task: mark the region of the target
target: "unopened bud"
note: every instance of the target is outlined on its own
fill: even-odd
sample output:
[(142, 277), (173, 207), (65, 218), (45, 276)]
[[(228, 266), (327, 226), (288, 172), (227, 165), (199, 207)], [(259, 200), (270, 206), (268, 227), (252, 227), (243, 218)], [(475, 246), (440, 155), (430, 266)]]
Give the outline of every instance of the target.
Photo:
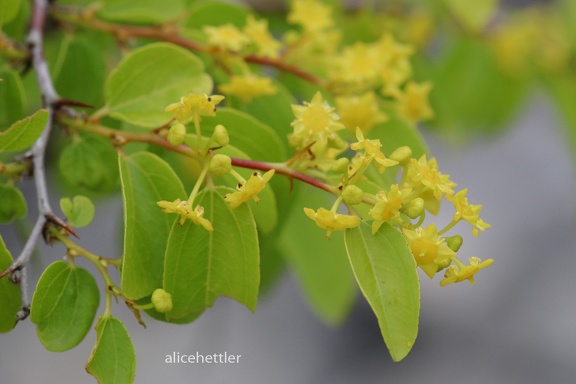
[(406, 211), (407, 216), (413, 219), (414, 219), (420, 216), (424, 213), (424, 200), (421, 198), (415, 198), (409, 202)]
[(337, 173), (344, 174), (348, 172), (348, 168), (350, 163), (349, 159), (344, 157), (337, 160), (332, 164), (332, 171), (336, 172)]
[(229, 174), (231, 170), (231, 157), (221, 154), (217, 154), (212, 157), (210, 164), (210, 171), (213, 175), (218, 176), (223, 176)]
[(227, 131), (225, 127), (224, 126), (219, 124), (215, 128), (212, 138), (212, 140), (216, 143), (221, 146), (225, 146), (229, 144), (229, 136)]
[(168, 133), (167, 139), (170, 143), (173, 146), (177, 146), (183, 143), (186, 137), (186, 128), (183, 124), (179, 123), (177, 123), (171, 127)]
[(451, 258), (447, 258), (443, 260), (438, 264), (437, 272), (438, 272), (447, 268), (452, 263), (452, 259)]
[(412, 155), (412, 151), (410, 147), (406, 146), (402, 146), (393, 151), (389, 158), (398, 162), (399, 164), (403, 165), (407, 163), (410, 159)]
[(153, 305), (156, 310), (161, 313), (166, 313), (172, 311), (173, 307), (172, 299), (171, 294), (162, 289), (156, 289), (153, 293), (151, 299)]
[(356, 205), (361, 203), (363, 198), (363, 191), (358, 187), (354, 185), (349, 185), (344, 189), (342, 193), (342, 197), (345, 203), (352, 205)]
[(453, 251), (457, 253), (463, 243), (463, 239), (462, 236), (458, 235), (454, 235), (454, 236), (446, 238), (445, 240), (447, 244), (447, 246)]

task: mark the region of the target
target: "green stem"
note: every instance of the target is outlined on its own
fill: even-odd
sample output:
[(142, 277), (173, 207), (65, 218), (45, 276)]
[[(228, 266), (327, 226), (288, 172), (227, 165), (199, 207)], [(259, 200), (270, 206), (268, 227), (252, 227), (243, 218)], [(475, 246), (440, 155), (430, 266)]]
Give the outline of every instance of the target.
[(439, 235), (441, 235), (445, 233), (456, 225), (459, 221), (455, 220), (452, 220), (446, 227), (438, 232)]
[(210, 158), (208, 155), (207, 158), (205, 162), (201, 173), (192, 191), (188, 200), (188, 203), (192, 206), (194, 201), (205, 178), (209, 170)]

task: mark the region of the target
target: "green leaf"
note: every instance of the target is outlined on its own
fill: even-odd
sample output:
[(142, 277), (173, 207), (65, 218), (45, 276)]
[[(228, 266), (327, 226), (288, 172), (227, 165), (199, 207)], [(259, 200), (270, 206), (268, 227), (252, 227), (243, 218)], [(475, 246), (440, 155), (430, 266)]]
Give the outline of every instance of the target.
[(31, 321), (35, 323), (39, 339), (47, 350), (59, 352), (68, 350), (79, 344), (84, 338), (92, 325), (99, 303), (99, 289), (93, 276), (83, 268), (71, 266), (63, 261), (56, 261), (47, 267), (41, 276), (32, 299), (31, 310)]
[(118, 184), (118, 172), (117, 155), (115, 150), (111, 143), (107, 140), (98, 136), (90, 135), (74, 135), (72, 143), (63, 149), (60, 156), (59, 165), (60, 172), (67, 182), (73, 186), (82, 188), (93, 191), (108, 192), (114, 190)]
[(130, 337), (125, 327), (121, 321), (111, 316), (101, 316), (98, 320), (96, 327), (97, 338), (96, 343), (89, 359), (86, 365), (86, 369), (88, 373), (95, 377), (99, 384), (128, 384), (133, 383), (136, 369), (136, 357), (134, 348)]
[(27, 212), (27, 204), (21, 191), (15, 187), (10, 185), (0, 184), (0, 223), (8, 223), (17, 218), (24, 218)]
[(359, 227), (346, 230), (345, 237), (346, 248), (357, 281), (363, 293), (376, 315), (385, 342), (393, 360), (400, 361), (409, 353), (415, 341), (417, 335), (420, 304), (419, 282), (414, 259), (410, 250), (402, 235), (393, 227), (385, 223), (376, 234), (372, 235), (370, 225), (363, 221)]
[(302, 207), (313, 207), (313, 209), (330, 204), (324, 192), (307, 187), (300, 190), (294, 205), (299, 209), (294, 209), (288, 217), (279, 240), (279, 247), (288, 265), (294, 272), (305, 297), (312, 310), (326, 323), (332, 325), (342, 324), (345, 320), (351, 309), (356, 297), (357, 290), (347, 258), (343, 240), (343, 231), (337, 231), (333, 232), (330, 240), (325, 238), (325, 231), (317, 227), (315, 223), (304, 214)]
[(228, 296), (246, 305), (250, 310), (255, 311), (259, 284), (259, 255), (258, 240), (255, 223), (250, 209), (244, 204), (234, 209), (230, 209), (224, 199), (225, 195), (231, 191), (226, 188), (216, 188), (205, 191), (198, 196), (194, 204), (204, 207), (204, 217), (212, 223), (214, 231), (210, 232), (188, 220), (180, 227), (176, 222), (171, 230), (166, 251), (163, 288), (172, 295), (174, 310), (166, 314), (169, 319), (178, 319), (212, 306), (218, 296)]
[(461, 0), (444, 0), (444, 2), (449, 9), (461, 24), (464, 27), (472, 32), (478, 32), (482, 31), (491, 19), (497, 10), (499, 1), (497, 0), (477, 0), (473, 1)]
[(159, 24), (179, 16), (184, 10), (184, 4), (182, 0), (165, 0), (160, 2), (156, 0), (102, 0), (103, 5), (97, 12), (98, 16), (104, 19), (116, 22), (122, 22), (144, 24)]
[(22, 1), (20, 0), (0, 0), (0, 8), (2, 11), (0, 14), (0, 28), (4, 24), (14, 19), (18, 14)]
[(62, 198), (60, 201), (61, 210), (68, 219), (68, 223), (72, 226), (78, 228), (84, 227), (90, 224), (94, 216), (95, 210), (94, 205), (90, 199), (84, 196), (79, 195), (74, 197), (72, 201), (70, 198)]
[(51, 69), (55, 87), (61, 97), (71, 100), (82, 102), (90, 105), (97, 106), (102, 104), (105, 78), (106, 74), (106, 66), (105, 57), (95, 44), (95, 42), (84, 37), (65, 35), (58, 40), (59, 44), (55, 61)]
[(164, 160), (149, 152), (139, 152), (127, 157), (119, 156), (120, 172), (121, 176), (124, 208), (124, 253), (122, 271), (122, 288), (125, 296), (131, 299), (138, 299), (149, 295), (157, 288), (161, 287), (164, 267), (164, 255), (169, 234), (175, 219), (174, 215), (164, 213), (156, 203), (161, 200), (173, 201), (178, 198), (186, 199), (186, 193), (180, 180), (174, 171)]
[(557, 110), (559, 111), (565, 123), (566, 132), (569, 144), (570, 144), (574, 160), (576, 160), (576, 103), (574, 97), (576, 90), (576, 77), (572, 75), (559, 75), (555, 76), (549, 76), (545, 79), (545, 83), (556, 105)]
[(291, 108), (291, 104), (298, 104), (294, 97), (283, 84), (273, 79), (273, 84), (277, 89), (277, 93), (270, 95), (266, 95), (256, 98), (250, 103), (246, 104), (244, 110), (248, 113), (269, 126), (276, 131), (285, 144), (285, 148), (288, 149), (287, 135), (293, 132), (291, 124), (295, 118)]
[[(435, 74), (432, 80), (434, 87), (430, 95), (430, 102), (436, 114), (433, 124), (452, 138), (464, 138), (475, 132), (491, 133), (504, 126), (518, 109), (527, 94), (528, 86), (526, 79), (512, 77), (504, 73), (499, 66), (493, 52), (486, 42), (473, 40), (459, 39), (449, 49)], [(466, 93), (465, 90), (474, 90)]]
[[(18, 8), (17, 14), (8, 22), (0, 22), (1, 28), (4, 33), (8, 36), (16, 41), (24, 41), (29, 28), (30, 20), (30, 2), (19, 0), (14, 1), (20, 4)], [(4, 0), (3, 4), (4, 3), (9, 3), (14, 2), (11, 0)], [(0, 4), (0, 9), (4, 10), (4, 6)]]
[(229, 23), (230, 23), (241, 29), (245, 25), (246, 19), (249, 14), (249, 10), (245, 7), (235, 4), (226, 3), (218, 1), (197, 1), (189, 8), (189, 15), (183, 23), (184, 28), (189, 29), (200, 29), (204, 26), (218, 26)]
[[(14, 328), (16, 321), (16, 316), (22, 305), (19, 287), (11, 282), (8, 276), (6, 276), (0, 280), (0, 308), (3, 308), (0, 312), (0, 333), (5, 333), (9, 332)], [(0, 236), (0, 272), (4, 271), (13, 263), (13, 259), (10, 253), (7, 249), (1, 235)]]
[(25, 90), (19, 75), (15, 71), (9, 70), (0, 70), (0, 77), (3, 81), (0, 84), (0, 132), (24, 116), (24, 110)]
[(32, 146), (41, 135), (48, 122), (49, 114), (47, 110), (42, 109), (28, 117), (18, 121), (5, 131), (0, 133), (0, 152), (16, 152), (24, 150)]
[(169, 43), (154, 43), (134, 50), (128, 53), (108, 78), (105, 95), (110, 116), (126, 122), (147, 127), (157, 127), (169, 121), (172, 116), (163, 109), (168, 105), (177, 101), (188, 92), (203, 93), (210, 93), (212, 86), (212, 80), (204, 71), (204, 66), (201, 60), (185, 49)]
[(261, 161), (282, 161), (286, 160), (286, 156), (285, 145), (276, 132), (267, 125), (259, 121), (253, 117), (243, 112), (230, 108), (223, 108), (218, 110), (215, 117), (203, 117), (201, 123), (202, 131), (205, 136), (211, 137), (214, 127), (218, 124), (225, 126), (230, 137), (230, 144), (244, 152), (251, 158)]

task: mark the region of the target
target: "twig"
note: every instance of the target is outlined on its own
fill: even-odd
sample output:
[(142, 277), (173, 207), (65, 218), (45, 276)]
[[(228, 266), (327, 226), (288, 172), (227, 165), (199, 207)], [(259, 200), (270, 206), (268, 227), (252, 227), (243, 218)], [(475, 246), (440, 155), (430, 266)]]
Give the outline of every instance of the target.
[(53, 223), (64, 228), (71, 233), (75, 235), (65, 222), (54, 214), (50, 205), (47, 188), (44, 161), (45, 152), (48, 142), (53, 120), (54, 113), (60, 99), (55, 89), (44, 57), (43, 46), (44, 31), (48, 6), (48, 0), (34, 0), (33, 5), (30, 30), (26, 41), (30, 51), (32, 65), (35, 71), (42, 97), (43, 106), (49, 111), (48, 121), (41, 136), (27, 153), (26, 157), (31, 159), (34, 173), (34, 181), (38, 202), (38, 216), (33, 229), (28, 238), (22, 251), (11, 266), (0, 274), (0, 278), (9, 274), (11, 280), (20, 286), (22, 301), (22, 308), (17, 316), (17, 320), (24, 320), (29, 314), (30, 302), (28, 297), (27, 276), (26, 267), (39, 237), (47, 223)]

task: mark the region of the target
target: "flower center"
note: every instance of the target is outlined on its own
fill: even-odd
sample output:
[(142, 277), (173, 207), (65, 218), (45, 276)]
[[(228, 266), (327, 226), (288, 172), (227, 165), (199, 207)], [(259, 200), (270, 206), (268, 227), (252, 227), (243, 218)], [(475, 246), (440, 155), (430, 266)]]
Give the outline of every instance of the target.
[(310, 105), (306, 110), (303, 115), (303, 123), (306, 127), (314, 132), (320, 132), (326, 129), (329, 123), (330, 119), (329, 113), (325, 109), (323, 106), (318, 106)]
[(436, 258), (438, 253), (437, 246), (434, 242), (424, 239), (417, 239), (409, 245), (411, 249), (418, 265), (422, 265), (429, 264), (433, 263)]

